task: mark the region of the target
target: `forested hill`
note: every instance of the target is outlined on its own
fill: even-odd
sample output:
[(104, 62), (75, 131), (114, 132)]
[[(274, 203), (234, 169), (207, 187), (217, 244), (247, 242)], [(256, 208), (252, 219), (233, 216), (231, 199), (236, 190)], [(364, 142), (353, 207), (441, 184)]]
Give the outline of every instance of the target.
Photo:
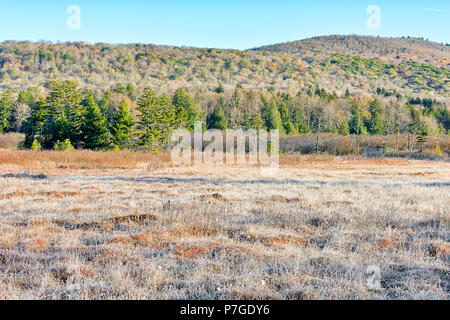
[(52, 44), (48, 43), (6, 42), (0, 44), (0, 89), (23, 89), (33, 86), (42, 86), (48, 79), (75, 80), (80, 86), (105, 91), (115, 84), (133, 82), (140, 88), (151, 86), (159, 91), (169, 92), (181, 87), (199, 90), (209, 90), (221, 84), (227, 89), (240, 85), (247, 89), (265, 89), (272, 88), (295, 92), (318, 86), (340, 95), (348, 91), (354, 96), (372, 96), (378, 87), (405, 95), (448, 99), (450, 82), (450, 47), (420, 39), (384, 38), (353, 36), (329, 36), (270, 46), (245, 51), (216, 49), (176, 47), (136, 44), (126, 45), (71, 43)]
[(376, 57), (391, 62), (407, 61), (411, 59), (419, 62), (433, 64), (438, 66), (442, 64), (442, 60), (450, 60), (450, 46), (415, 38), (385, 38), (353, 35), (347, 36), (337, 36), (326, 36), (316, 37), (299, 41), (289, 42), (256, 48), (253, 50), (262, 50), (276, 52), (284, 52), (300, 56), (305, 55), (309, 52), (323, 56), (327, 56), (340, 53), (342, 54), (357, 55), (368, 58), (372, 58)]

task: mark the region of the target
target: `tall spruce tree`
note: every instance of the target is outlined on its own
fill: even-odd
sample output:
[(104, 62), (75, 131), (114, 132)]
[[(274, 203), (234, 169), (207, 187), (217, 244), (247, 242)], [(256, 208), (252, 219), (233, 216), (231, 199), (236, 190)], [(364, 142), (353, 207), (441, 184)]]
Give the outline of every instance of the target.
[(362, 135), (368, 135), (367, 129), (364, 123), (364, 117), (363, 117), (361, 108), (357, 106), (353, 106), (351, 111), (352, 115), (349, 125), (351, 134)]
[(47, 99), (49, 113), (48, 120), (44, 128), (44, 134), (45, 138), (43, 144), (47, 148), (53, 148), (53, 145), (58, 141), (64, 141), (68, 138), (76, 147), (82, 138), (81, 127), (83, 123), (84, 108), (81, 103), (82, 101), (82, 96), (77, 90), (77, 84), (72, 81), (51, 81), (48, 85), (51, 90)]
[(30, 148), (33, 143), (36, 138), (40, 144), (43, 140), (41, 135), (43, 131), (44, 126), (48, 119), (49, 109), (46, 101), (41, 97), (36, 103), (32, 104), (30, 117), (27, 122), (26, 126), (25, 147)]
[(131, 82), (127, 84), (126, 92), (128, 97), (133, 101), (136, 101), (137, 97), (137, 93), (136, 84), (133, 82)]
[(161, 118), (161, 116), (158, 111), (159, 107), (159, 100), (151, 88), (145, 88), (141, 96), (138, 101), (138, 106), (137, 110), (141, 113), (138, 115), (139, 121), (137, 126), (138, 140), (138, 145), (145, 148), (150, 150), (156, 148), (160, 133), (156, 124)]
[(344, 116), (342, 118), (338, 129), (338, 133), (341, 135), (342, 135), (346, 136), (350, 134), (349, 126), (347, 121)]
[(277, 108), (275, 103), (273, 101), (269, 101), (264, 98), (263, 99), (264, 106), (263, 111), (263, 113), (265, 122), (265, 126), (270, 130), (279, 130), (280, 132), (281, 133), (285, 133), (280, 113)]
[(219, 105), (212, 113), (208, 115), (207, 120), (207, 125), (208, 129), (211, 129), (224, 130), (228, 129), (228, 122), (226, 117), (223, 113), (223, 110), (221, 105), (219, 103)]
[(175, 93), (172, 100), (172, 103), (175, 109), (176, 117), (176, 123), (177, 127), (182, 128), (193, 127), (193, 122), (191, 125), (187, 109), (188, 108), (187, 103), (187, 96), (183, 89), (178, 89)]
[(5, 90), (7, 91), (4, 91), (0, 99), (0, 134), (8, 131), (10, 127), (10, 120), (12, 112), (13, 101), (11, 92), (9, 90)]
[(107, 90), (104, 94), (102, 98), (99, 103), (99, 107), (102, 112), (102, 113), (109, 123), (111, 122), (112, 118), (111, 106), (111, 102), (112, 92), (109, 90)]
[(278, 109), (280, 114), (284, 130), (285, 133), (290, 135), (293, 134), (297, 134), (298, 132), (293, 123), (292, 122), (290, 114), (285, 102), (281, 102)]
[(112, 122), (111, 131), (112, 138), (114, 143), (117, 147), (121, 148), (130, 144), (131, 138), (133, 131), (133, 125), (134, 125), (132, 117), (130, 113), (129, 106), (123, 98), (120, 104), (118, 112), (114, 114)]
[(57, 118), (51, 118), (45, 122), (43, 129), (42, 136), (43, 137), (42, 142), (42, 146), (46, 149), (53, 149), (55, 145), (59, 142), (64, 141), (71, 141), (69, 137), (73, 137), (73, 133), (72, 128), (68, 119), (64, 112)]
[(200, 119), (199, 112), (197, 107), (194, 101), (191, 96), (182, 89), (177, 89), (172, 100), (172, 104), (175, 106), (179, 126), (185, 127), (190, 130), (194, 130), (194, 122)]
[(81, 126), (84, 146), (85, 148), (95, 150), (106, 148), (109, 144), (109, 132), (106, 124), (106, 120), (100, 110), (95, 101), (92, 95), (88, 99), (83, 121), (82, 128)]
[(138, 145), (149, 151), (156, 151), (158, 146), (163, 146), (168, 142), (171, 132), (176, 128), (176, 113), (174, 108), (167, 96), (164, 96), (160, 99), (157, 97), (152, 89), (148, 87), (144, 89), (143, 93), (139, 99), (137, 108), (139, 112), (137, 125)]
[(162, 115), (162, 121), (159, 125), (159, 129), (162, 133), (159, 140), (161, 146), (166, 147), (170, 140), (170, 136), (173, 131), (178, 127), (178, 122), (176, 110), (168, 96), (164, 93), (159, 100), (159, 109)]
[(259, 113), (255, 113), (248, 121), (248, 123), (247, 127), (254, 129), (258, 131), (264, 129), (264, 122)]
[(311, 130), (308, 126), (304, 116), (300, 108), (299, 106), (295, 107), (293, 111), (293, 115), (292, 120), (295, 127), (298, 133), (309, 133), (312, 131)]
[(380, 103), (378, 99), (376, 99), (372, 101), (370, 105), (370, 109), (371, 117), (368, 124), (368, 129), (370, 134), (375, 135), (384, 135), (386, 131), (384, 124), (381, 118), (381, 116), (379, 110)]

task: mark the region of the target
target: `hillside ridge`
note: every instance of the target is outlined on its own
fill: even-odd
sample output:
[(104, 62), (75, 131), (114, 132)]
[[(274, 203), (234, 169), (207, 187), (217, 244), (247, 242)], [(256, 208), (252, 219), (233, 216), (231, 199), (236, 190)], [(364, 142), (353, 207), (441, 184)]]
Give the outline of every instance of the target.
[(104, 90), (119, 82), (135, 82), (139, 87), (152, 86), (164, 91), (182, 88), (210, 89), (221, 83), (226, 87), (233, 87), (238, 84), (249, 89), (265, 89), (272, 88), (294, 91), (307, 87), (323, 87), (330, 91), (342, 93), (348, 89), (355, 95), (365, 95), (373, 93), (379, 87), (397, 91), (407, 95), (430, 95), (434, 97), (449, 97), (449, 81), (450, 47), (440, 44), (416, 38), (383, 38), (351, 35), (347, 36), (323, 36), (246, 50), (180, 47), (145, 44), (112, 45), (103, 43), (92, 44), (64, 42), (60, 44), (11, 41), (0, 43), (0, 89), (21, 89), (44, 84), (48, 79), (75, 80), (83, 86)]

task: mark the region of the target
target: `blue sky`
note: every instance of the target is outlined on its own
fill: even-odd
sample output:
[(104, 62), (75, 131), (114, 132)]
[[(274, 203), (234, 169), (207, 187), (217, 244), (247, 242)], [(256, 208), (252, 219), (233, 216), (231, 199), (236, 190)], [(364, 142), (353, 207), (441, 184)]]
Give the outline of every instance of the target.
[[(186, 46), (246, 49), (263, 45), (298, 40), (314, 36), (336, 34), (355, 34), (389, 36), (409, 36), (420, 37), (439, 42), (450, 43), (450, 1), (446, 0), (409, 1), (401, 0), (392, 1), (378, 0), (365, 1), (335, 0), (280, 0), (276, 1), (260, 0), (228, 0), (224, 1), (208, 0), (167, 0), (163, 1), (143, 0), (38, 0), (0, 0), (0, 41), (11, 40), (26, 40), (75, 41), (117, 43), (147, 43)], [(81, 28), (77, 30), (69, 30), (66, 23), (69, 16), (66, 9), (71, 5), (77, 5), (81, 11)], [(370, 15), (366, 11), (370, 5), (377, 5), (381, 10), (381, 29), (368, 29), (366, 22)]]

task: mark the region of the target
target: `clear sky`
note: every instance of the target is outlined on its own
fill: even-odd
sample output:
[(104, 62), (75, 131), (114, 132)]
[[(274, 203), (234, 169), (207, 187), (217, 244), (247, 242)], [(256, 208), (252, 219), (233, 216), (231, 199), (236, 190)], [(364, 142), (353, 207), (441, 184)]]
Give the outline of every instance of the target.
[[(276, 1), (262, 0), (167, 0), (163, 1), (139, 0), (0, 0), (0, 41), (15, 40), (83, 41), (93, 43), (99, 42), (114, 43), (147, 43), (186, 46), (246, 49), (263, 45), (303, 39), (314, 36), (336, 34), (355, 34), (389, 36), (387, 37), (406, 36), (422, 37), (437, 42), (450, 43), (450, 0), (429, 0), (425, 1), (409, 0), (354, 0), (280, 0)], [(381, 11), (380, 19), (381, 29), (369, 29), (366, 22), (371, 15), (366, 12), (370, 5), (377, 5)], [(80, 29), (69, 30), (67, 20), (72, 16), (66, 12), (71, 4), (80, 7)]]

